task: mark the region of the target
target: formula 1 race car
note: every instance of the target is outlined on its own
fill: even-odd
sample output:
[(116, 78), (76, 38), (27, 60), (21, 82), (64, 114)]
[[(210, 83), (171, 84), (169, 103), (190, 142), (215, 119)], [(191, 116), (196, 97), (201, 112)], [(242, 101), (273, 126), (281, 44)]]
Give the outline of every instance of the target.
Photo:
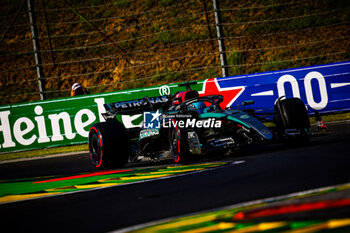
[[(290, 143), (301, 143), (308, 142), (310, 125), (308, 114), (304, 103), (298, 98), (286, 99), (282, 97), (276, 100), (273, 120), (276, 126), (273, 131), (265, 126), (255, 115), (252, 111), (245, 110), (221, 109), (220, 104), (223, 100), (223, 96), (219, 95), (199, 96), (198, 92), (190, 88), (195, 82), (180, 84), (178, 86), (186, 86), (186, 90), (170, 96), (164, 96), (153, 98), (144, 97), (143, 99), (134, 100), (128, 105), (120, 102), (105, 104), (106, 113), (102, 114), (106, 121), (94, 124), (91, 128), (89, 134), (89, 153), (93, 163), (96, 168), (124, 167), (128, 162), (136, 162), (144, 159), (157, 160), (163, 156), (171, 156), (175, 163), (185, 163), (194, 161), (204, 154), (209, 154), (213, 152), (226, 152), (243, 146), (247, 146), (279, 140)], [(143, 127), (127, 128), (115, 118), (118, 114), (125, 115), (143, 114)], [(253, 101), (243, 101), (242, 106), (253, 104)]]

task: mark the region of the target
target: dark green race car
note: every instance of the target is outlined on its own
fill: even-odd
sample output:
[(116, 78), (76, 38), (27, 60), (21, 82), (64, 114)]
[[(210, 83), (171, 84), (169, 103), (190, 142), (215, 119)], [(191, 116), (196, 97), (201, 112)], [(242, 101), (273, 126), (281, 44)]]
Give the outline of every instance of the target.
[[(152, 160), (158, 160), (162, 157), (171, 156), (176, 163), (183, 163), (195, 161), (205, 154), (226, 152), (244, 146), (248, 146), (280, 140), (291, 143), (303, 143), (308, 141), (310, 125), (309, 118), (304, 103), (299, 99), (295, 98), (287, 99), (279, 98), (275, 104), (274, 122), (276, 126), (273, 132), (268, 128), (256, 117), (244, 111), (229, 109), (221, 109), (220, 104), (223, 100), (223, 96), (219, 95), (204, 96), (200, 97), (197, 91), (191, 90), (187, 85), (187, 90), (173, 95), (153, 98), (146, 97), (140, 100), (135, 100), (128, 106), (119, 102), (105, 104), (106, 112), (103, 116), (107, 121), (95, 124), (91, 127), (89, 135), (89, 151), (91, 159), (95, 167), (100, 168), (122, 167), (129, 162), (141, 161), (145, 159)], [(118, 114), (132, 115), (137, 114), (143, 114), (143, 127), (131, 128), (125, 128), (123, 124), (115, 119)], [(252, 100), (241, 103), (245, 105), (252, 104)]]

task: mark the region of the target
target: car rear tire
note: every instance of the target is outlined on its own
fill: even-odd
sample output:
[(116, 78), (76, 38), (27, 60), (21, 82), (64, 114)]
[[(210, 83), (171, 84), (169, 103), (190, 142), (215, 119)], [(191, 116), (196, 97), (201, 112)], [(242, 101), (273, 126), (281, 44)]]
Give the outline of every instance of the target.
[(116, 120), (112, 120), (108, 121), (95, 124), (90, 128), (89, 137), (89, 152), (93, 165), (97, 168), (101, 169), (112, 168), (116, 168), (125, 166), (128, 161), (129, 157), (131, 153), (131, 149), (129, 137), (127, 132), (123, 124)]

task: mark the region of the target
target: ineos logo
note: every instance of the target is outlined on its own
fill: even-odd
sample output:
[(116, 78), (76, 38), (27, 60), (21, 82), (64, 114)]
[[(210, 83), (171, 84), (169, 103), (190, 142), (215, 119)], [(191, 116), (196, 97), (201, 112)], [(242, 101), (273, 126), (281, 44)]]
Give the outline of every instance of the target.
[(264, 135), (271, 133), (269, 132), (271, 131), (263, 130), (260, 132)]
[(170, 93), (170, 88), (166, 85), (162, 86), (159, 88), (159, 94), (162, 96), (171, 94)]

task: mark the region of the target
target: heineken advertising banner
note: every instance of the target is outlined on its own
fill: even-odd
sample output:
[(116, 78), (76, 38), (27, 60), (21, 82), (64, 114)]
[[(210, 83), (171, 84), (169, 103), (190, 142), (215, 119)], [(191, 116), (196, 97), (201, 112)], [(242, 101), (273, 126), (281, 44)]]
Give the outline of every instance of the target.
[[(42, 148), (74, 144), (87, 143), (87, 139), (90, 127), (93, 123), (105, 121), (100, 113), (105, 112), (103, 105), (104, 103), (126, 101), (136, 99), (141, 99), (145, 96), (154, 97), (162, 95), (167, 95), (183, 89), (178, 87), (175, 83), (171, 85), (161, 86), (123, 91), (93, 94), (74, 97), (59, 98), (57, 99), (18, 104), (4, 106), (0, 106), (0, 152), (16, 151), (20, 150)], [(119, 119), (124, 121), (124, 124), (128, 127), (139, 124), (143, 120), (136, 116), (118, 116)], [(126, 106), (127, 102), (122, 106)]]
[[(88, 132), (91, 125), (104, 120), (101, 115), (105, 111), (103, 103), (120, 102), (122, 109), (139, 103), (134, 99), (141, 99), (145, 96), (151, 97), (154, 102), (162, 101), (161, 96), (172, 94), (185, 90), (185, 87), (179, 87), (175, 84), (121, 91), (103, 93), (18, 104), (0, 106), (0, 152), (6, 152), (83, 143), (87, 143)], [(350, 110), (350, 61), (332, 64), (253, 74), (237, 76), (207, 79), (192, 86), (192, 89), (199, 91), (200, 95), (222, 94), (225, 100), (221, 103), (221, 107), (237, 108), (237, 104), (245, 100), (254, 100), (255, 104), (248, 107), (262, 113), (273, 112), (274, 101), (280, 96), (295, 97), (301, 98), (308, 107), (308, 112), (312, 113), (316, 110), (320, 112), (326, 112)], [(142, 115), (117, 116), (118, 120), (122, 121), (126, 127), (136, 127), (142, 124)]]

